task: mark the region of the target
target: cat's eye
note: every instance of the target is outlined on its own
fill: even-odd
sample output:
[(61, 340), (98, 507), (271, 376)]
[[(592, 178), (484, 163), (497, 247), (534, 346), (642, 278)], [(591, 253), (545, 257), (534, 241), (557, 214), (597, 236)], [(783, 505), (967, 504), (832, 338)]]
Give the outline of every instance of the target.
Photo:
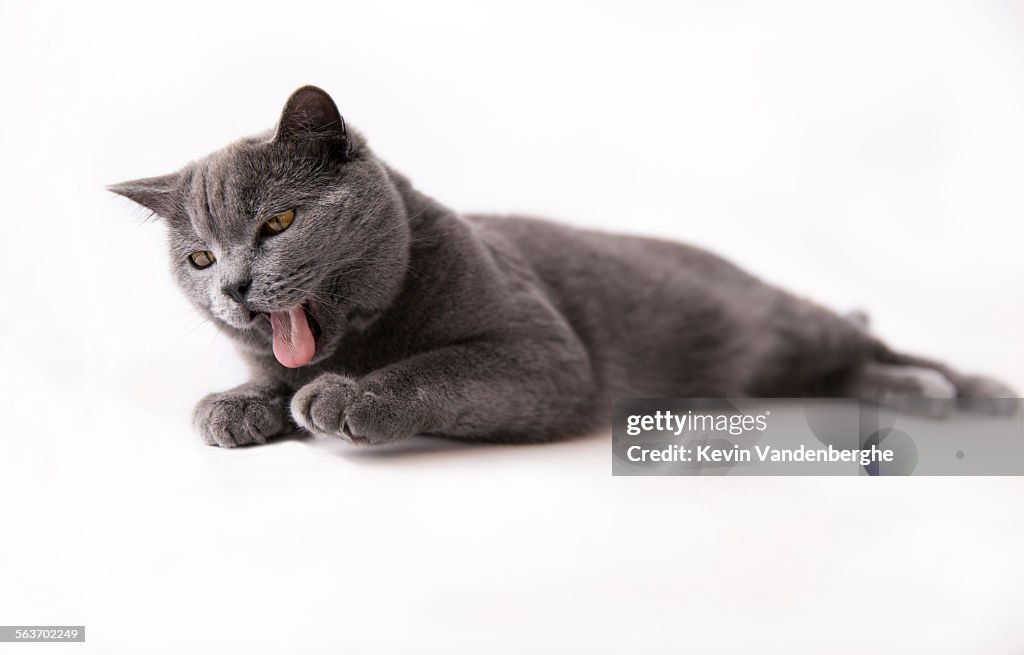
[(212, 252), (208, 250), (202, 250), (191, 253), (188, 258), (192, 265), (199, 269), (204, 269), (213, 264), (216, 260), (216, 258)]
[(281, 233), (290, 226), (294, 218), (294, 210), (289, 210), (282, 213), (275, 215), (264, 223), (261, 229), (261, 236), (272, 236)]

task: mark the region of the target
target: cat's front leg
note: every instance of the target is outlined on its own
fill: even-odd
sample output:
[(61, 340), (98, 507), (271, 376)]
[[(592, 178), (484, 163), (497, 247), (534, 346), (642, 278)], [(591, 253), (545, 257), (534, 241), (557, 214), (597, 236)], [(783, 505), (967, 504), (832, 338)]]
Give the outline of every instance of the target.
[(318, 438), (341, 437), (351, 440), (345, 421), (348, 408), (360, 394), (358, 382), (354, 378), (334, 373), (324, 373), (298, 390), (291, 400), (291, 415), (297, 424)]
[(591, 387), (589, 361), (581, 345), (565, 338), (546, 342), (504, 343), (484, 343), (444, 348), (412, 357), (357, 379), (334, 373), (325, 373), (297, 391), (290, 404), (293, 420), (316, 437), (340, 437), (359, 445), (376, 445), (398, 441), (423, 432), (461, 438), (508, 441), (541, 440), (574, 432), (587, 425), (592, 412), (584, 410)]
[(198, 403), (193, 413), (193, 424), (208, 446), (232, 447), (256, 443), (263, 444), (271, 437), (281, 435), (293, 430), (287, 418), (288, 388), (281, 385), (263, 382), (248, 382), (228, 391), (210, 394)]
[(423, 429), (422, 413), (414, 399), (395, 394), (393, 390), (374, 383), (372, 376), (361, 381), (340, 374), (326, 373), (301, 388), (294, 396), (291, 403), (292, 416), (296, 423), (318, 438), (339, 437), (358, 445), (378, 445), (411, 437)]

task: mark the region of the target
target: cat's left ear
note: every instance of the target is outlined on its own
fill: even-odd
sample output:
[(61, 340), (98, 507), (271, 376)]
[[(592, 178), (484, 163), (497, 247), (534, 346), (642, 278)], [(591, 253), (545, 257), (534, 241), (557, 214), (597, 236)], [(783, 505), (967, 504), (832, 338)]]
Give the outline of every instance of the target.
[(344, 120), (331, 97), (323, 90), (315, 86), (304, 86), (293, 93), (286, 102), (278, 126), (275, 139), (279, 141), (310, 142), (326, 145), (339, 154), (345, 157), (351, 154), (351, 141)]
[(177, 213), (181, 173), (174, 173), (168, 175), (134, 180), (108, 186), (108, 190), (131, 200), (165, 218), (171, 218)]

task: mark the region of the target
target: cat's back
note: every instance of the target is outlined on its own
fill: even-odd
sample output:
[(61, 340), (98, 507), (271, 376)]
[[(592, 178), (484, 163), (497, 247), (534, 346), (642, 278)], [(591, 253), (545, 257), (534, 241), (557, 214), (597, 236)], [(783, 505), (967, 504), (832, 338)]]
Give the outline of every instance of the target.
[[(599, 379), (611, 395), (659, 396), (685, 392), (695, 378), (723, 392), (737, 387), (721, 363), (745, 356), (734, 345), (748, 341), (741, 331), (760, 320), (748, 320), (774, 292), (757, 279), (712, 253), (684, 244), (662, 240), (579, 229), (545, 220), (512, 216), (475, 215), (467, 217), (481, 240), (489, 247), (509, 275), (520, 276), (525, 266), (550, 302), (564, 316), (588, 350)], [(727, 379), (718, 380), (719, 369)]]
[(677, 280), (681, 277), (695, 276), (707, 280), (738, 283), (755, 280), (751, 276), (726, 260), (703, 249), (681, 243), (653, 238), (578, 228), (539, 218), (511, 215), (472, 214), (466, 217), (484, 235), (509, 243), (546, 283), (560, 286), (569, 278), (588, 280), (606, 287), (618, 279), (638, 285), (645, 282), (656, 283), (669, 276)]

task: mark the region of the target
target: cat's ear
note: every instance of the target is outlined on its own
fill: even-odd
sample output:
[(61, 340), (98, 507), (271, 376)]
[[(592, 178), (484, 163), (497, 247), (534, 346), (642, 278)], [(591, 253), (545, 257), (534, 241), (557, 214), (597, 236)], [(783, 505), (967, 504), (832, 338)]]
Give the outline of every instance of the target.
[(181, 179), (181, 173), (175, 173), (167, 175), (134, 180), (108, 186), (108, 190), (131, 200), (161, 216), (169, 218), (175, 214), (178, 206), (179, 190)]
[(277, 129), (275, 139), (279, 141), (303, 141), (318, 142), (329, 146), (344, 157), (350, 154), (351, 144), (344, 120), (330, 96), (320, 88), (313, 86), (304, 86), (293, 93), (286, 102)]

